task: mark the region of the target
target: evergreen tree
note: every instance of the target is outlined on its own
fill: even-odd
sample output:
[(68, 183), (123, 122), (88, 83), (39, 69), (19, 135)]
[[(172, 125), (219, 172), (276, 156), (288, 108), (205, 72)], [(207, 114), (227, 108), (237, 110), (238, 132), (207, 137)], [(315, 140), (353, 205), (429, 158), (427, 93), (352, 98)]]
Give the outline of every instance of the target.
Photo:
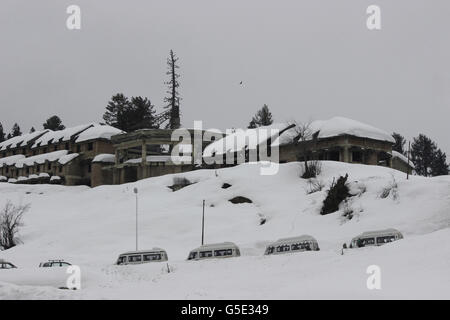
[(112, 97), (108, 104), (106, 108), (106, 112), (104, 113), (103, 118), (107, 124), (117, 128), (124, 131), (129, 131), (129, 128), (127, 127), (126, 114), (130, 107), (130, 102), (127, 97), (125, 97), (122, 93), (118, 93)]
[(448, 175), (449, 173), (449, 166), (447, 163), (446, 158), (446, 154), (439, 149), (435, 152), (434, 158), (431, 165), (431, 176)]
[(4, 141), (5, 141), (5, 135), (3, 127), (1, 123), (0, 124), (0, 143)]
[(395, 143), (392, 148), (392, 150), (396, 151), (404, 155), (406, 155), (405, 145), (406, 141), (404, 137), (401, 134), (394, 132), (392, 135), (395, 141)]
[(18, 124), (16, 122), (13, 126), (11, 133), (11, 137), (14, 137), (22, 135), (21, 129), (20, 128)]
[(6, 140), (8, 140), (12, 138), (12, 137), (11, 133), (8, 133)]
[(167, 62), (168, 70), (166, 74), (170, 77), (169, 81), (164, 83), (169, 86), (167, 91), (168, 97), (164, 98), (164, 102), (168, 104), (164, 107), (169, 110), (170, 115), (169, 122), (167, 127), (171, 129), (178, 129), (180, 126), (180, 98), (178, 90), (179, 84), (178, 80), (179, 76), (176, 70), (180, 67), (177, 64), (179, 58), (177, 58), (172, 49), (170, 52)]
[(267, 126), (272, 124), (273, 122), (272, 115), (267, 105), (265, 103), (263, 106), (256, 114), (252, 119), (249, 124), (248, 128), (256, 128), (262, 126)]
[(137, 96), (139, 97), (132, 97), (130, 107), (126, 110), (127, 120), (127, 131), (149, 128), (159, 128), (155, 123), (155, 115), (156, 111), (148, 98)]
[(30, 133), (32, 133), (36, 131), (34, 127), (33, 126), (30, 130)]
[(432, 174), (431, 170), (437, 147), (435, 143), (429, 138), (425, 134), (420, 134), (418, 137), (413, 139), (413, 143), (411, 145), (411, 159), (414, 164), (416, 173), (419, 175), (425, 176), (429, 176)]
[(57, 116), (55, 115), (45, 120), (47, 121), (43, 124), (43, 128), (55, 131), (64, 130), (65, 128), (65, 127), (62, 123), (61, 119)]

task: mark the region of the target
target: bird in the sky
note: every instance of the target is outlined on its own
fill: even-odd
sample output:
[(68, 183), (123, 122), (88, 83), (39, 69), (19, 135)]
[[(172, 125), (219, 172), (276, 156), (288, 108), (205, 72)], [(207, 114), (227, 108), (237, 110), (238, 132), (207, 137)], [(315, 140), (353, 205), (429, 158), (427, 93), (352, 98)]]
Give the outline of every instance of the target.
[(240, 85), (244, 84), (243, 83), (243, 81), (240, 81)]

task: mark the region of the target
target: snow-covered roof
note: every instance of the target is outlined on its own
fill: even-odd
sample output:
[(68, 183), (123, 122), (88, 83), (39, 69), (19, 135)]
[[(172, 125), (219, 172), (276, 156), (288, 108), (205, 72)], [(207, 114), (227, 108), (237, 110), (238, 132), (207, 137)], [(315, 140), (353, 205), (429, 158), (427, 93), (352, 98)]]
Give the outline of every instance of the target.
[[(317, 120), (310, 123), (309, 128), (311, 139), (315, 134), (318, 139), (322, 139), (345, 135), (349, 135), (364, 138), (366, 138), (393, 143), (396, 142), (391, 135), (383, 130), (376, 128), (372, 126), (352, 119), (341, 117), (334, 117), (328, 120)], [(272, 146), (289, 144), (293, 142), (298, 135), (299, 130), (295, 127), (282, 133), (279, 138), (272, 143)]]
[(14, 164), (19, 160), (25, 158), (25, 156), (23, 155), (15, 155), (7, 157), (3, 158), (0, 158), (0, 168), (4, 166), (4, 165), (9, 166), (13, 165)]
[(28, 166), (32, 166), (36, 163), (41, 164), (45, 163), (45, 161), (49, 161), (52, 162), (58, 160), (69, 153), (68, 152), (67, 150), (58, 150), (60, 151), (56, 151), (48, 153), (38, 155), (21, 159), (20, 159), (14, 163), (17, 168), (21, 168), (25, 165)]
[(81, 133), (79, 135), (75, 142), (81, 142), (90, 140), (95, 139), (112, 139), (110, 138), (114, 135), (125, 133), (121, 130), (111, 126), (103, 124), (94, 124), (94, 125)]
[(113, 154), (98, 154), (92, 161), (93, 163), (97, 162), (104, 163), (115, 163), (115, 155)]
[(65, 130), (54, 131), (50, 131), (45, 134), (37, 139), (33, 145), (33, 148), (40, 146), (44, 146), (49, 144), (61, 141), (68, 141), (75, 135), (80, 133), (94, 125), (94, 122), (89, 124), (79, 125), (74, 127), (63, 129)]
[(231, 248), (238, 249), (238, 247), (235, 243), (231, 242), (224, 242), (222, 243), (206, 244), (196, 248), (190, 251), (193, 251), (208, 250), (221, 249), (226, 249)]
[(264, 142), (265, 141), (272, 136), (272, 130), (277, 130), (280, 134), (291, 125), (288, 123), (279, 123), (268, 126), (264, 126), (252, 129), (237, 129), (232, 133), (219, 140), (213, 142), (206, 147), (203, 152), (203, 157), (211, 157), (215, 154), (216, 155), (232, 153), (246, 149), (256, 149), (258, 144), (262, 142), (259, 137), (265, 137)]
[(44, 130), (42, 131), (36, 131), (32, 133), (24, 134), (20, 136), (14, 137), (0, 143), (0, 149), (1, 151), (5, 150), (9, 147), (10, 148), (15, 148), (20, 146), (24, 146), (37, 137), (46, 133), (50, 131), (51, 130)]
[(408, 161), (408, 158), (402, 154), (394, 150), (392, 152), (392, 156), (393, 158), (397, 158), (401, 160), (402, 161), (407, 164), (409, 163), (410, 166), (413, 167), (413, 164), (411, 160)]
[(79, 154), (77, 153), (71, 153), (73, 154), (68, 154), (63, 156), (59, 158), (58, 162), (63, 165), (64, 165), (71, 161), (79, 156)]
[(318, 138), (325, 138), (344, 135), (349, 135), (383, 141), (387, 141), (393, 143), (395, 142), (392, 135), (382, 130), (367, 124), (358, 121), (343, 117), (334, 117), (328, 120), (321, 120), (313, 121), (310, 126), (313, 133), (314, 134), (318, 132)]
[(309, 235), (301, 235), (301, 236), (285, 238), (279, 239), (270, 245), (272, 245), (284, 243), (288, 243), (299, 242), (307, 241), (316, 242), (317, 244), (317, 240), (313, 237)]

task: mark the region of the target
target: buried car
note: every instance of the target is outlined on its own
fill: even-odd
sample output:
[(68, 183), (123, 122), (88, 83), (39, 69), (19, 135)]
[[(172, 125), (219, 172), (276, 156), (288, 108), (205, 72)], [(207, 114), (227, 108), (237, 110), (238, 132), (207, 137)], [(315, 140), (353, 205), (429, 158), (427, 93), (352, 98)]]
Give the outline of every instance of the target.
[(219, 258), (225, 258), (236, 257), (240, 256), (240, 251), (237, 245), (231, 242), (222, 242), (224, 243), (209, 244), (203, 245), (195, 249), (191, 250), (187, 260), (197, 260)]
[(13, 264), (4, 260), (0, 259), (0, 269), (13, 269), (18, 268)]
[(391, 228), (389, 229), (381, 230), (365, 232), (353, 238), (350, 244), (350, 248), (356, 248), (368, 246), (378, 246), (398, 240), (403, 239), (402, 233), (395, 229)]
[(309, 235), (302, 235), (300, 236), (280, 239), (272, 243), (267, 246), (264, 255), (282, 254), (287, 253), (293, 252), (291, 253), (306, 251), (319, 251), (320, 249), (317, 240), (313, 237)]
[(160, 248), (154, 248), (150, 250), (132, 251), (121, 254), (119, 256), (116, 263), (117, 265), (138, 264), (154, 262), (168, 261), (168, 256), (165, 250)]

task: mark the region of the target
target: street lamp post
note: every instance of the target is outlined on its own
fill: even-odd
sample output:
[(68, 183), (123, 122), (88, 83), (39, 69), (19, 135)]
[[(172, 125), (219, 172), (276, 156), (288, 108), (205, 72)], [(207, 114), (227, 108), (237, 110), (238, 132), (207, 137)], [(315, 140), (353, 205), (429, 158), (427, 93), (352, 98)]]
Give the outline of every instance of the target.
[(136, 207), (135, 205), (136, 211), (136, 251), (138, 251), (138, 190), (135, 186), (134, 190), (133, 190), (136, 196)]

